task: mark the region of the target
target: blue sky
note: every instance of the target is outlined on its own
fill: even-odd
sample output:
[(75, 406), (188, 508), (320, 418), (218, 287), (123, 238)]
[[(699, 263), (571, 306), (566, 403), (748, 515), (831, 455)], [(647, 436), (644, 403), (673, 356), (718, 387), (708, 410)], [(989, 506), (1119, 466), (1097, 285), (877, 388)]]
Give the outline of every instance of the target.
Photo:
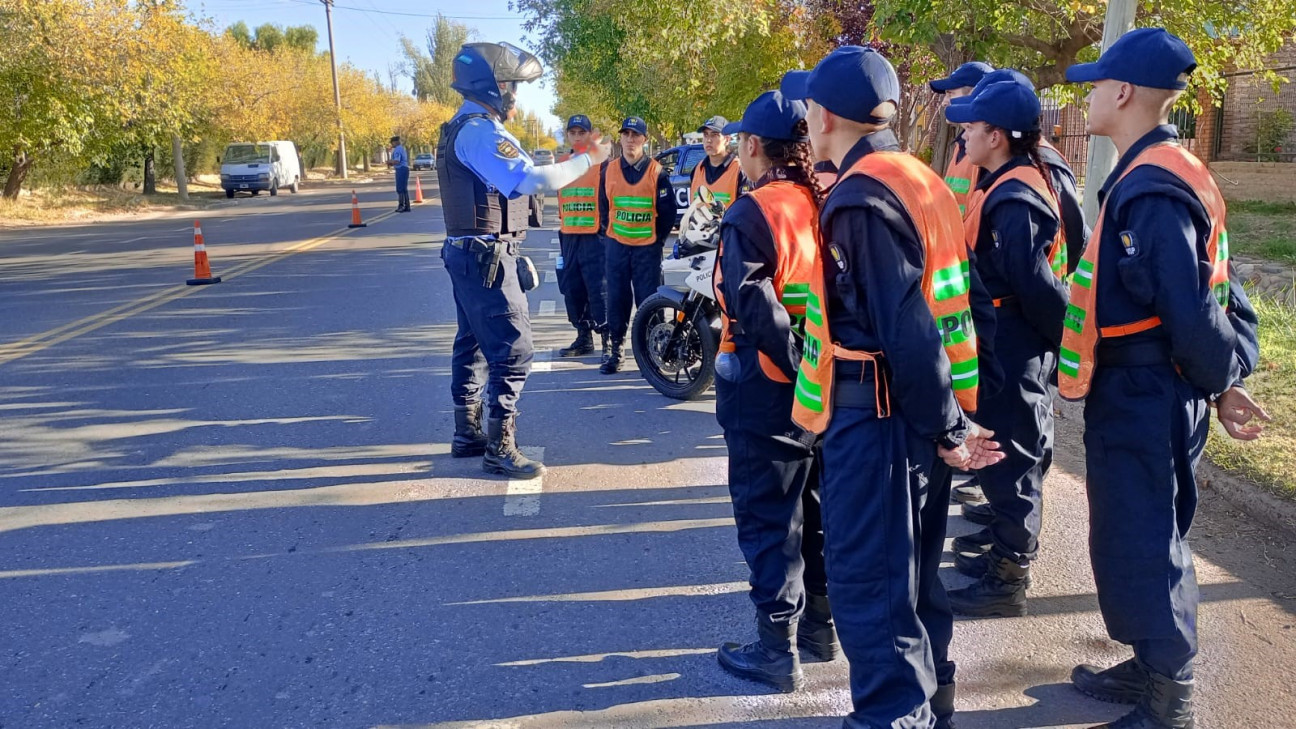
[[(402, 59), (398, 38), (403, 34), (425, 49), (427, 32), (438, 12), (476, 30), (475, 40), (510, 42), (530, 50), (523, 38), (522, 17), (508, 8), (508, 0), (476, 0), (458, 3), (447, 0), (334, 0), (333, 22), (334, 36), (339, 62), (345, 61), (367, 71), (377, 71), (386, 83), (389, 65)], [(242, 19), (252, 28), (267, 22), (285, 26), (312, 25), (319, 31), (320, 51), (328, 48), (324, 7), (320, 0), (188, 0), (187, 5), (193, 16), (211, 19), (217, 29), (222, 29)], [(549, 128), (557, 128), (562, 123), (550, 112), (555, 100), (552, 88), (543, 80), (520, 86), (519, 106), (539, 114)], [(408, 79), (401, 79), (401, 86), (408, 91), (412, 88)]]

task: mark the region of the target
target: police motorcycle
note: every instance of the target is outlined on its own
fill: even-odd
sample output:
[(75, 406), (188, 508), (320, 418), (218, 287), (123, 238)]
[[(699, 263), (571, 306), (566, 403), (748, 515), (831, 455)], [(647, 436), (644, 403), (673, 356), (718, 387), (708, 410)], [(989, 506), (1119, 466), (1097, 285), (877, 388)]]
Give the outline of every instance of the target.
[(719, 229), (725, 206), (705, 187), (700, 187), (694, 201), (681, 220), (679, 237), (672, 253), (662, 264), (664, 285), (638, 308), (631, 327), (632, 350), (640, 372), (657, 391), (672, 399), (689, 400), (700, 397), (713, 384), (721, 324), (721, 312), (714, 293), (713, 279), (719, 241)]

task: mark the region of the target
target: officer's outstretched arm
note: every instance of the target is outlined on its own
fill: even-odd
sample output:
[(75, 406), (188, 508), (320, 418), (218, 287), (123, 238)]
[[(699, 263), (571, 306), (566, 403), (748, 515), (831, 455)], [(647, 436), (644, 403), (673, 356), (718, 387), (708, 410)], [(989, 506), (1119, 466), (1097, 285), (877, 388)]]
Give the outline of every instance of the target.
[(599, 164), (606, 159), (610, 150), (609, 144), (601, 140), (597, 140), (590, 145), (589, 152), (573, 156), (564, 162), (540, 167), (532, 167), (516, 188), (517, 192), (523, 194), (544, 194), (555, 192), (576, 180), (592, 166)]

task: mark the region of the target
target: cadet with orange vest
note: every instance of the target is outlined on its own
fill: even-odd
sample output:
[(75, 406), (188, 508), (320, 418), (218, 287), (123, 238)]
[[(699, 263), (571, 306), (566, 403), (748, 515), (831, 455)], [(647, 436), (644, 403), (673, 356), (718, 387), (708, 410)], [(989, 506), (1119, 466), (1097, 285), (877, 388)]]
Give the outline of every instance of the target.
[[(959, 206), (960, 213), (965, 213), (968, 198), (975, 187), (978, 170), (976, 165), (966, 157), (963, 132), (961, 126), (956, 134), (950, 158), (947, 164), (945, 180), (954, 194)], [(948, 106), (953, 100), (969, 95), (984, 76), (995, 70), (988, 64), (976, 61), (961, 64), (949, 77), (929, 81), (929, 88), (934, 92), (943, 96), (943, 106)]]
[(619, 372), (624, 363), (624, 340), (628, 330), (632, 308), (641, 304), (660, 287), (664, 244), (675, 222), (676, 202), (669, 176), (659, 163), (645, 154), (644, 147), (647, 141), (647, 125), (640, 117), (627, 117), (620, 129), (621, 159), (604, 162), (598, 202), (605, 237), (606, 275), (608, 290), (608, 327), (611, 346), (599, 370), (605, 375)]
[(1187, 45), (1161, 28), (1132, 30), (1112, 45), (1097, 62), (1073, 66), (1066, 72), (1069, 82), (1095, 84), (1087, 97), (1088, 132), (1112, 138), (1120, 159), (1098, 195), (1102, 208), (1091, 239), (1073, 279), (1059, 362), (1059, 390), (1064, 399), (1085, 400), (1085, 437), (1091, 557), (1099, 604), (1110, 637), (1133, 648), (1133, 658), (1106, 670), (1081, 665), (1071, 676), (1078, 690), (1107, 700), (1137, 703), (1132, 713), (1103, 727), (1126, 729), (1192, 728), (1193, 659), (1197, 651), (1197, 584), (1187, 537), (1198, 499), (1194, 472), (1206, 440), (1212, 401), (1225, 430), (1237, 440), (1258, 438), (1267, 415), (1240, 384), (1259, 358), (1254, 314), (1242, 290), (1230, 277), (1224, 201), (1207, 167), (1182, 147), (1167, 116), (1197, 64)]
[(723, 116), (713, 116), (697, 129), (703, 136), (703, 146), (707, 157), (694, 168), (688, 197), (690, 206), (697, 195), (698, 189), (704, 185), (710, 189), (716, 199), (726, 207), (730, 206), (741, 192), (746, 192), (750, 185), (742, 172), (737, 157), (729, 151), (729, 143), (730, 135), (724, 133), (724, 128), (729, 124)]
[(1005, 444), (1006, 459), (977, 473), (996, 518), (990, 526), (993, 545), (988, 553), (956, 554), (956, 567), (980, 581), (948, 594), (954, 612), (977, 616), (1024, 616), (1029, 564), (1036, 556), (1041, 522), (1043, 478), (1052, 460), (1054, 388), (1052, 384), (1068, 294), (1064, 283), (1065, 250), (1058, 203), (1037, 150), (1040, 136), (1040, 101), (1031, 88), (1011, 79), (984, 86), (964, 103), (947, 105), (945, 113), (949, 121), (963, 124), (963, 141), (967, 158), (981, 170), (963, 222), (967, 244), (972, 247), (980, 277), (993, 299), (997, 314), (994, 352), (1004, 372), (1006, 384), (998, 394), (980, 396), (976, 417)]
[[(605, 354), (609, 348), (606, 326), (607, 294), (604, 245), (601, 235), (598, 191), (601, 184), (601, 166), (595, 166), (586, 171), (581, 177), (558, 192), (560, 227), (559, 233), (560, 255), (557, 264), (558, 284), (564, 299), (569, 322), (577, 329), (577, 337), (571, 345), (559, 351), (561, 357), (577, 357), (594, 353), (593, 332), (601, 333)], [(584, 153), (593, 128), (588, 116), (579, 114), (568, 119), (565, 138), (571, 145), (571, 156)]]
[(716, 383), (716, 411), (729, 451), (728, 479), (741, 550), (750, 569), (751, 598), (756, 607), (758, 639), (745, 645), (727, 642), (718, 653), (720, 665), (730, 672), (790, 692), (802, 682), (797, 647), (820, 661), (834, 660), (839, 651), (828, 601), (814, 452), (817, 438), (791, 421), (794, 384), (800, 360), (800, 331), (818, 246), (818, 189), (813, 176), (803, 102), (785, 99), (779, 91), (765, 92), (748, 106), (741, 121), (723, 127), (725, 134), (738, 134), (738, 158), (744, 173), (756, 182), (753, 190), (734, 201), (723, 216), (715, 277), (717, 298), (724, 314)]
[(872, 49), (846, 45), (826, 56), (812, 71), (788, 73), (781, 85), (786, 96), (808, 99), (807, 122), (816, 156), (832, 160), (841, 172), (819, 216), (825, 252), (817, 260), (807, 302), (805, 343), (795, 391), (793, 419), (804, 428), (823, 435), (821, 488), (829, 594), (843, 651), (849, 660), (853, 709), (843, 726), (924, 729), (953, 726), (953, 684), (937, 686), (932, 649), (917, 610), (918, 575), (924, 569), (915, 543), (923, 539), (921, 516), (926, 478), (938, 456), (952, 467), (980, 468), (1001, 458), (987, 432), (967, 419), (959, 402), (974, 408), (977, 383), (976, 339), (968, 297), (968, 263), (956, 201), (939, 177), (917, 159), (901, 152), (889, 124), (898, 106), (899, 82), (889, 62)]

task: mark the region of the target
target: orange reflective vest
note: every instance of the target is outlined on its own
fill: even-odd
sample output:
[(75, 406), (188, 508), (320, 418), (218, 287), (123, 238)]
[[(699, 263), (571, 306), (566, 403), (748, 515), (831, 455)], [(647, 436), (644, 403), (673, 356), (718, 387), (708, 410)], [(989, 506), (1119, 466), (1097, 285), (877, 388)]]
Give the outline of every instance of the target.
[(713, 183), (707, 183), (705, 169), (706, 161), (701, 162), (695, 167), (690, 184), (689, 197), (690, 206), (695, 198), (700, 187), (706, 185), (712, 192), (716, 200), (728, 207), (737, 196), (740, 179), (740, 166), (737, 159), (733, 158), (718, 180)]
[(640, 181), (634, 185), (629, 184), (624, 176), (620, 159), (608, 163), (604, 180), (605, 193), (609, 203), (609, 212), (607, 236), (616, 241), (631, 246), (643, 246), (652, 244), (656, 238), (657, 213), (655, 204), (658, 180), (662, 168), (659, 162), (650, 159)]
[[(803, 185), (778, 179), (748, 193), (759, 208), (771, 231), (777, 257), (773, 288), (790, 317), (792, 329), (800, 329), (806, 310), (819, 242), (819, 219), (818, 208), (811, 191)], [(714, 277), (716, 297), (724, 314), (722, 318), (721, 352), (733, 346), (731, 323), (721, 291), (722, 273), (720, 261), (724, 254), (722, 245), (717, 256)], [(791, 384), (783, 372), (763, 352), (758, 354), (761, 371), (772, 381)]]
[(598, 189), (600, 178), (600, 166), (596, 165), (587, 170), (579, 179), (559, 190), (560, 232), (575, 234), (593, 234), (599, 232), (600, 218), (600, 207)]
[(958, 157), (959, 146), (956, 144), (953, 155), (948, 163), (945, 178), (946, 183), (954, 194), (961, 215), (966, 215), (968, 200), (976, 188), (981, 168), (971, 162), (967, 155), (963, 155), (961, 161)]
[[(960, 405), (968, 412), (976, 409), (978, 377), (977, 341), (969, 300), (970, 268), (958, 207), (951, 192), (927, 166), (911, 155), (895, 152), (874, 152), (866, 155), (839, 177), (838, 182), (856, 174), (865, 174), (886, 186), (897, 197), (925, 246), (925, 260), (921, 288), (936, 321), (951, 368), (952, 386)], [(882, 354), (847, 350), (833, 341), (829, 329), (822, 256), (816, 257), (805, 319), (806, 334), (794, 401), (793, 419), (807, 431), (823, 433), (832, 417), (833, 360), (875, 361)], [(884, 376), (879, 367), (877, 373), (879, 418), (889, 413)]]
[[(1126, 324), (1098, 327), (1097, 290), (1102, 234), (1106, 211), (1105, 204), (1071, 282), (1070, 300), (1064, 322), (1063, 339), (1059, 357), (1058, 374), (1059, 395), (1068, 400), (1081, 400), (1088, 394), (1096, 362), (1097, 347), (1101, 339), (1126, 336), (1159, 327), (1162, 321), (1156, 316)], [(1213, 263), (1209, 282), (1216, 302), (1227, 309), (1230, 284), (1228, 238), (1225, 225), (1226, 209), (1222, 196), (1206, 165), (1175, 142), (1164, 142), (1147, 148), (1134, 159), (1117, 183), (1140, 165), (1154, 165), (1175, 174), (1192, 190), (1207, 212), (1211, 227), (1207, 241), (1207, 253)]]
[(1017, 180), (1028, 186), (1049, 205), (1058, 221), (1058, 229), (1048, 254), (1051, 268), (1056, 277), (1060, 279), (1066, 277), (1067, 265), (1067, 249), (1059, 202), (1038, 168), (1031, 166), (1018, 166), (1001, 175), (988, 189), (981, 191), (970, 200), (963, 222), (967, 245), (975, 250), (982, 221), (982, 210), (985, 202), (993, 191), (1009, 180)]

